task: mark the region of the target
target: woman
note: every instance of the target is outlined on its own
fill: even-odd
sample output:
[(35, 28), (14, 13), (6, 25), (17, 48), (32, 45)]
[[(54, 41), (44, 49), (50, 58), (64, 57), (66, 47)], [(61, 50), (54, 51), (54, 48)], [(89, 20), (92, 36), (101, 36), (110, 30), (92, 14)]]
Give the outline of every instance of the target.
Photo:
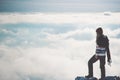
[(92, 56), (92, 57), (88, 62), (88, 73), (90, 73), (86, 76), (84, 77), (88, 78), (93, 77), (93, 63), (97, 61), (98, 60), (100, 60), (100, 66), (101, 72), (101, 76), (100, 80), (103, 80), (105, 77), (105, 63), (106, 51), (107, 53), (107, 60), (110, 64), (111, 63), (111, 59), (109, 47), (109, 41), (107, 37), (107, 35), (106, 37), (103, 33), (103, 29), (100, 27), (101, 28), (97, 28), (96, 31), (97, 36), (96, 39), (96, 45), (97, 43), (96, 48), (96, 54)]

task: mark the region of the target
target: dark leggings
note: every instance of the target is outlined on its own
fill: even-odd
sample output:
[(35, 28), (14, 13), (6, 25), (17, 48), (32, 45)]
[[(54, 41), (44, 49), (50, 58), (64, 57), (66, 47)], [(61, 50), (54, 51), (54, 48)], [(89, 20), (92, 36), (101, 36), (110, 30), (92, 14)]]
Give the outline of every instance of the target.
[(97, 59), (95, 55), (94, 54), (88, 62), (88, 67), (90, 77), (91, 76), (93, 76), (93, 63), (94, 63), (98, 60), (100, 60), (100, 64), (101, 74), (101, 78), (104, 78), (105, 76), (105, 56), (98, 56)]

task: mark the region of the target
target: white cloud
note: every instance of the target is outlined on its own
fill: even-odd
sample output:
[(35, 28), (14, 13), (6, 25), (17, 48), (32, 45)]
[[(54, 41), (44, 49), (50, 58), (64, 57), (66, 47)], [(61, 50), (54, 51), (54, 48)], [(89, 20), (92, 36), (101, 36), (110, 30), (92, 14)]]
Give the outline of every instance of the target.
[[(37, 75), (42, 76), (40, 75), (45, 75), (45, 77), (50, 76), (58, 80), (64, 79), (63, 80), (69, 79), (68, 80), (72, 78), (73, 79), (79, 72), (78, 68), (79, 70), (84, 69), (85, 71), (85, 61), (81, 57), (85, 55), (80, 56), (80, 55), (84, 49), (83, 50), (81, 42), (77, 42), (73, 40), (71, 40), (67, 42), (69, 43), (61, 43), (65, 45), (66, 46), (60, 45), (62, 47), (50, 48), (46, 48), (48, 47), (42, 48), (25, 48), (27, 49), (19, 48), (10, 48), (1, 46), (0, 52), (1, 51), (2, 53), (0, 54), (4, 54), (5, 53), (6, 55), (1, 56), (1, 60), (0, 60), (2, 64), (0, 64), (2, 68), (3, 73), (7, 73), (15, 76), (12, 77), (9, 76), (8, 78), (14, 80), (15, 77), (21, 78), (20, 77), (20, 76), (15, 73), (18, 73), (23, 76), (28, 76)], [(80, 47), (81, 45), (81, 51), (76, 52), (75, 50)], [(70, 47), (70, 43), (75, 43), (76, 44), (71, 44), (73, 46), (71, 47)], [(8, 74), (3, 74), (2, 77), (7, 75)], [(7, 63), (9, 65), (5, 67), (4, 67)], [(84, 72), (80, 73), (82, 76)], [(59, 43), (55, 45), (59, 45)], [(6, 72), (6, 68), (8, 69)], [(8, 72), (9, 70), (10, 68), (10, 72)], [(80, 65), (83, 64), (83, 66)], [(5, 77), (4, 79), (6, 79)], [(77, 45), (78, 44), (80, 45)], [(75, 46), (76, 45), (78, 46)]]
[(0, 32), (6, 34), (13, 34), (15, 33), (7, 29), (2, 28), (1, 30), (0, 28)]
[(84, 23), (91, 24), (105, 24), (110, 23), (110, 24), (114, 23), (115, 24), (119, 24), (120, 22), (120, 18), (119, 20), (120, 14), (120, 13), (111, 13), (111, 15), (109, 16), (105, 16), (104, 13), (24, 13), (26, 14), (20, 13), (1, 13), (0, 16), (1, 17), (0, 20), (0, 24), (13, 23), (27, 23), (25, 22), (32, 23), (54, 23), (58, 24), (71, 23), (79, 24), (83, 23), (86, 24)]
[(93, 38), (94, 36), (95, 38), (95, 31), (91, 28), (87, 28), (83, 29), (78, 29), (71, 31), (65, 32), (67, 33), (54, 34), (46, 33), (47, 37), (46, 39), (50, 41), (55, 41), (67, 39), (71, 38), (81, 40), (92, 40)]
[[(32, 76), (40, 78), (41, 77), (45, 78), (45, 80), (46, 80), (49, 78), (59, 80), (68, 80), (72, 79), (74, 80), (75, 77), (79, 75), (83, 76), (87, 74), (87, 62), (92, 55), (94, 54), (95, 48), (95, 42), (94, 40), (88, 41), (80, 41), (70, 38), (69, 39), (57, 40), (56, 43), (52, 43), (51, 46), (50, 48), (50, 46), (34, 48), (35, 47), (28, 48), (30, 47), (25, 48), (25, 49), (21, 47), (12, 48), (5, 46), (0, 46), (0, 64), (0, 75), (1, 75), (0, 79), (5, 80), (10, 80), (8, 79), (15, 80), (24, 80), (24, 79), (28, 80), (31, 78), (28, 76)], [(119, 61), (120, 61), (119, 54), (118, 55), (120, 44), (120, 40), (111, 38), (110, 43), (111, 43), (110, 46), (112, 57), (113, 62), (111, 68), (110, 67), (106, 65), (107, 76), (108, 75), (119, 75), (120, 70), (119, 69), (120, 66)], [(99, 64), (95, 63), (94, 68), (95, 76), (99, 77), (100, 73), (99, 66)], [(69, 33), (72, 34), (74, 33)], [(3, 77), (6, 76), (8, 77)]]
[(104, 15), (109, 16), (111, 15), (111, 12), (104, 12)]
[[(5, 44), (1, 44), (0, 47), (0, 80), (28, 80), (32, 79), (29, 77), (33, 77), (42, 78), (46, 80), (50, 79), (53, 80), (53, 79), (58, 80), (74, 80), (75, 77), (79, 75), (83, 76), (87, 74), (87, 62), (94, 53), (96, 44), (95, 43), (95, 36), (96, 38), (95, 31), (95, 27), (85, 27), (83, 28), (76, 28), (75, 30), (71, 30), (63, 33), (51, 33), (48, 31), (54, 32), (54, 30), (53, 29), (47, 30), (49, 29), (45, 28), (39, 32), (39, 31), (34, 33), (27, 29), (20, 28), (15, 31), (15, 32), (11, 30), (1, 28), (0, 32), (3, 33), (13, 35), (16, 37), (13, 39), (9, 36), (5, 38), (7, 40), (2, 40)], [(70, 23), (74, 24), (78, 23), (88, 23), (86, 24), (92, 23), (90, 24), (102, 23), (119, 24), (120, 22), (119, 17), (120, 13), (113, 13), (112, 12), (110, 16), (104, 16), (104, 14), (102, 13), (82, 13), (78, 14), (72, 13), (63, 13), (59, 14), (55, 13), (47, 14), (48, 13), (22, 14), (15, 13), (13, 14), (1, 14), (0, 17), (0, 22), (1, 24), (12, 23), (30, 22), (31, 23), (60, 23), (58, 24), (65, 23)], [(120, 68), (120, 54), (119, 56), (120, 48), (119, 50), (120, 44), (120, 39), (116, 36), (120, 34), (120, 29), (115, 29), (113, 30), (108, 27), (104, 27), (104, 33), (107, 34), (110, 40), (110, 48), (112, 56), (112, 60), (113, 62), (111, 67), (110, 67), (106, 65), (106, 71), (107, 75), (119, 75), (120, 73), (119, 66)], [(9, 44), (13, 42), (15, 41), (22, 42), (21, 44), (32, 44), (30, 45), (32, 46), (28, 45), (29, 46), (20, 45), (20, 43), (18, 47), (8, 47), (6, 44)], [(99, 77), (100, 75), (99, 64), (96, 63), (94, 68), (95, 76)], [(48, 45), (43, 47), (39, 46), (42, 41), (46, 41), (44, 43), (48, 42), (50, 44)], [(40, 38), (40, 35), (45, 35), (45, 37)], [(86, 39), (86, 37), (90, 37), (90, 39)], [(34, 45), (38, 45), (35, 48)], [(84, 37), (84, 40), (80, 40), (83, 39)]]
[(111, 30), (108, 28), (104, 30), (104, 33), (108, 35), (113, 38), (117, 38), (118, 35), (120, 35), (120, 28), (112, 30)]

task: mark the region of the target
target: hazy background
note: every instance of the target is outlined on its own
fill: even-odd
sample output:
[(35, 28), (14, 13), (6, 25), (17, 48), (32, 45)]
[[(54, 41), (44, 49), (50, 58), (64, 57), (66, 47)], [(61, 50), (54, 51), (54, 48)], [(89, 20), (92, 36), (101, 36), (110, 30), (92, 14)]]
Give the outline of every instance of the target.
[[(120, 68), (119, 70), (120, 64), (120, 53), (119, 55), (120, 49), (120, 11), (120, 5), (119, 7), (120, 1), (118, 0), (90, 0), (92, 1), (84, 0), (85, 1), (77, 0), (59, 0), (61, 1), (55, 0), (0, 0), (0, 80), (74, 80), (76, 76), (83, 76), (87, 75), (88, 70), (87, 65), (88, 60), (95, 54), (95, 49), (96, 45), (95, 41), (96, 37), (95, 29), (101, 26), (104, 30), (104, 34), (108, 36), (110, 43), (110, 48), (112, 60), (112, 67), (108, 66), (106, 61), (106, 75), (109, 76), (116, 76), (114, 75), (120, 76)], [(99, 61), (94, 64), (94, 76), (100, 78)]]

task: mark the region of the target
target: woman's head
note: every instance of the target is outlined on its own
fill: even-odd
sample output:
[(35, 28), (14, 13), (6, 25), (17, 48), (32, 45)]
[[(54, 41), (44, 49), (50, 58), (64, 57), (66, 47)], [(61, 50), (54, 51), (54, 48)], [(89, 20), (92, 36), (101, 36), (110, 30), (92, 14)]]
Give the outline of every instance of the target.
[(103, 29), (100, 27), (96, 29), (97, 37), (97, 38), (101, 36), (102, 34), (103, 36)]
[(103, 33), (103, 29), (100, 27), (96, 29), (96, 33), (100, 35), (104, 34)]

